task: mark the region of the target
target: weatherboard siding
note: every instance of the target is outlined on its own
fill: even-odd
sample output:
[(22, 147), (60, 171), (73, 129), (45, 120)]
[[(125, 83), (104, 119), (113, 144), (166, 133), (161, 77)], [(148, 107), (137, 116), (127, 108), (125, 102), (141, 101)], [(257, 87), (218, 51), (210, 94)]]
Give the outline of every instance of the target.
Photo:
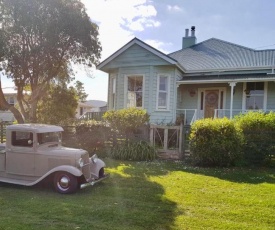
[[(142, 75), (144, 88), (143, 89), (143, 108), (147, 111), (150, 116), (150, 122), (159, 124), (160, 123), (170, 123), (175, 121), (175, 104), (176, 102), (175, 97), (176, 83), (175, 68), (170, 66), (154, 66), (148, 65), (150, 66), (128, 67), (120, 68), (110, 74), (109, 81), (108, 101), (109, 109), (113, 109), (112, 104), (113, 99), (112, 88), (112, 77), (116, 76), (115, 110), (122, 109), (126, 107), (126, 93), (127, 87), (125, 84), (128, 82), (125, 80), (127, 76), (136, 75)], [(157, 110), (157, 89), (158, 75), (163, 74), (170, 76), (169, 91), (169, 100), (168, 98), (169, 106), (169, 110)]]
[(107, 69), (111, 69), (127, 67), (133, 66), (140, 67), (148, 65), (168, 65), (169, 63), (164, 60), (160, 58), (156, 55), (141, 47), (135, 44), (123, 52), (110, 62), (103, 68)]
[[(174, 122), (175, 120), (176, 98), (175, 100), (176, 92), (176, 82), (175, 67), (169, 66), (155, 66), (153, 67), (152, 68), (152, 78), (151, 85), (149, 85), (148, 91), (151, 91), (151, 97), (147, 99), (149, 99), (151, 103), (150, 104), (150, 108), (148, 108), (148, 112), (150, 115), (150, 119), (151, 123), (159, 124), (164, 123), (164, 124)], [(157, 88), (158, 76), (159, 74), (163, 74), (169, 76), (170, 81), (169, 86), (169, 93), (168, 104), (169, 102), (168, 110), (163, 110), (157, 109)]]

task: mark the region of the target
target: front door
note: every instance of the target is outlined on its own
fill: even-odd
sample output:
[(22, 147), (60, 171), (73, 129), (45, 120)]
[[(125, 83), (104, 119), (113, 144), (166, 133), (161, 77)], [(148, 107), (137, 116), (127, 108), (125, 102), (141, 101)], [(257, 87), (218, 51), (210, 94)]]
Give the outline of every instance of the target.
[(205, 90), (205, 95), (204, 102), (205, 100), (204, 107), (204, 118), (213, 118), (214, 116), (215, 109), (218, 109), (219, 107), (219, 90)]

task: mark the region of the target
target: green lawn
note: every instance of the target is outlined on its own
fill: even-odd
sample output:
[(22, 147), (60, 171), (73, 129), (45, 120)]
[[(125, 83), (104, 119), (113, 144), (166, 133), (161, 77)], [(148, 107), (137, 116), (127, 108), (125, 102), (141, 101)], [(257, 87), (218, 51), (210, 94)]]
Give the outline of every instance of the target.
[(108, 170), (111, 174), (110, 178), (92, 187), (86, 188), (72, 195), (60, 195), (47, 188), (35, 187), (31, 188), (0, 183), (0, 229), (41, 229), (100, 229), (104, 230), (159, 229), (238, 229), (275, 229), (275, 169), (216, 169), (194, 168), (187, 166), (180, 162), (173, 162), (157, 161), (149, 163), (125, 162), (106, 160)]

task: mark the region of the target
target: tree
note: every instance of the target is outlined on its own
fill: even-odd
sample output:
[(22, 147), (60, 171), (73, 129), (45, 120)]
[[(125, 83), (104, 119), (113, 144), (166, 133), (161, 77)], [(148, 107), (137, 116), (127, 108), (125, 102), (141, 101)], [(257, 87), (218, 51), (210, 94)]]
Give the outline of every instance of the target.
[(86, 101), (86, 100), (88, 96), (89, 95), (85, 93), (85, 90), (83, 85), (85, 84), (81, 83), (83, 82), (77, 81), (75, 83), (75, 89), (77, 93), (78, 99), (78, 100), (82, 102)]
[[(73, 73), (72, 64), (82, 64), (91, 67), (97, 63), (100, 57), (101, 47), (98, 37), (98, 28), (96, 24), (90, 21), (83, 4), (78, 0), (0, 0), (0, 24), (1, 28), (0, 32), (5, 38), (5, 47), (7, 47), (2, 55), (3, 59), (1, 65), (8, 77), (13, 80), (17, 89), (17, 99), (22, 115), (31, 122), (37, 122), (37, 110), (38, 102), (45, 96), (50, 85), (61, 79), (63, 81), (70, 82)], [(26, 99), (23, 92), (26, 86), (30, 87), (30, 96)], [(2, 103), (1, 96), (0, 91), (0, 103)]]
[(38, 104), (38, 112), (37, 110), (38, 121), (41, 123), (56, 124), (60, 124), (65, 121), (75, 118), (76, 109), (78, 104), (77, 95), (75, 90), (73, 87), (67, 88), (65, 84), (60, 85), (52, 85), (49, 90), (47, 96), (44, 96), (42, 100)]

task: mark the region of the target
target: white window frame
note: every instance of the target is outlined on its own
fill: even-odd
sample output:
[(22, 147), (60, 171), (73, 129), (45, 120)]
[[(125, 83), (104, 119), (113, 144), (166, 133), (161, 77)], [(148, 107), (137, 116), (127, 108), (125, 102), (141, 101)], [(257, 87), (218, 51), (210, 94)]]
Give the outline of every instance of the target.
[(143, 74), (126, 74), (124, 77), (124, 108), (131, 108), (127, 106), (128, 94), (128, 78), (131, 77), (142, 77), (142, 105), (141, 107), (137, 107), (137, 106), (134, 108), (144, 108), (144, 103), (145, 87), (145, 75)]
[[(263, 103), (263, 110), (266, 111), (267, 105), (267, 96), (268, 82), (264, 82), (264, 88)], [(245, 91), (247, 87), (247, 82), (244, 82), (243, 85), (243, 98), (242, 109), (243, 111), (247, 111), (246, 106), (246, 96), (247, 96)], [(259, 81), (257, 82), (261, 82), (263, 81)]]
[(112, 109), (116, 109), (116, 82), (117, 80), (116, 75), (112, 75), (111, 78), (111, 93), (110, 91), (111, 95), (111, 101)]
[[(157, 86), (156, 103), (156, 110), (159, 111), (168, 111), (170, 107), (170, 75), (168, 74), (163, 74), (161, 73), (157, 75)], [(160, 78), (162, 77), (166, 77), (167, 79), (167, 90), (165, 91), (159, 89), (160, 83)], [(160, 93), (162, 92), (166, 93), (166, 106), (159, 106), (159, 93)]]

